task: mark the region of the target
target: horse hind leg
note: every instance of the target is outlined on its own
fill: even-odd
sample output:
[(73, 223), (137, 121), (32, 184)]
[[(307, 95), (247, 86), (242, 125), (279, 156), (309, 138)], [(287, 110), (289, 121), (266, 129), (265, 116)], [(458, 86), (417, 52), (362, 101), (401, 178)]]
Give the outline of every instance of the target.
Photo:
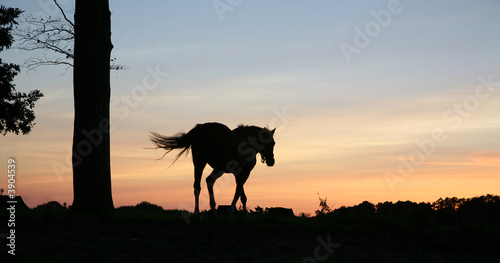
[(213, 170), (213, 171), (206, 179), (207, 187), (209, 192), (210, 198), (210, 203), (211, 211), (214, 212), (216, 211), (216, 204), (214, 196), (213, 185), (214, 187), (215, 182), (223, 173), (223, 171), (221, 171)]
[(201, 190), (201, 179), (204, 167), (206, 166), (206, 163), (200, 162), (194, 162), (195, 171), (194, 173), (194, 177), (195, 179), (193, 187), (194, 187), (195, 203), (195, 208), (194, 213), (197, 214), (199, 213), (199, 198)]

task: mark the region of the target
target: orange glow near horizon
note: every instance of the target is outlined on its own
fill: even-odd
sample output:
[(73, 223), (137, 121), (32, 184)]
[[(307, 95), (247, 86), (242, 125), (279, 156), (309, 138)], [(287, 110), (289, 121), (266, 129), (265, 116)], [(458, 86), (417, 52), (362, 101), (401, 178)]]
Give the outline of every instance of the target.
[[(396, 174), (401, 157), (378, 154), (371, 158), (366, 157), (366, 151), (347, 150), (342, 153), (330, 153), (331, 161), (316, 157), (327, 156), (328, 150), (313, 146), (309, 149), (298, 141), (288, 141), (287, 135), (278, 136), (275, 153), (277, 161), (275, 167), (267, 167), (261, 163), (257, 164), (245, 186), (245, 190), (248, 197), (248, 208), (253, 210), (256, 206), (265, 207), (286, 207), (293, 208), (296, 214), (303, 212), (313, 214), (319, 204), (318, 193), (321, 198), (327, 198), (331, 207), (349, 206), (358, 204), (365, 200), (375, 203), (389, 201), (408, 200), (416, 202), (431, 202), (446, 196), (471, 197), (486, 194), (496, 194), (500, 186), (498, 178), (499, 153), (483, 151), (468, 152), (460, 156), (453, 156), (459, 161), (432, 161), (447, 158), (445, 154), (437, 153), (415, 169), (410, 175), (397, 182), (394, 189), (390, 187), (384, 175), (388, 170)], [(116, 207), (135, 204), (145, 201), (160, 205), (165, 209), (184, 209), (190, 211), (194, 210), (193, 179), (193, 167), (190, 155), (180, 158), (175, 164), (171, 163), (176, 153), (171, 153), (161, 160), (155, 160), (164, 153), (159, 150), (144, 149), (144, 140), (131, 147), (139, 150), (135, 154), (125, 149), (131, 146), (117, 146), (112, 155), (112, 182), (114, 203)], [(32, 167), (21, 161), (29, 156), (19, 156), (18, 191), (30, 207), (53, 200), (70, 205), (72, 201), (72, 184), (71, 173), (67, 171), (62, 177), (57, 177), (53, 168), (45, 166), (45, 171), (39, 168), (44, 166), (36, 163)], [(217, 204), (230, 204), (234, 194), (235, 186), (233, 175), (227, 173), (217, 181), (215, 188)], [(206, 185), (203, 178), (200, 209), (209, 209)], [(204, 179), (210, 172), (208, 165), (204, 172)], [(339, 150), (347, 145), (337, 144)], [(318, 148), (318, 155), (313, 154)], [(300, 149), (295, 151), (289, 147)]]
[[(436, 143), (434, 153), (424, 156), (425, 160), (410, 160), (412, 153), (420, 149), (414, 142), (416, 138), (422, 141), (429, 138), (430, 126), (413, 131), (415, 126), (395, 129), (381, 128), (390, 126), (391, 119), (385, 123), (377, 122), (358, 123), (351, 120), (341, 119), (315, 127), (321, 117), (297, 117), (286, 126), (278, 126), (275, 136), (276, 144), (275, 151), (276, 163), (274, 167), (267, 167), (259, 162), (252, 172), (245, 186), (249, 209), (259, 207), (292, 207), (296, 214), (303, 212), (313, 214), (319, 204), (318, 196), (328, 198), (328, 202), (333, 208), (358, 204), (365, 200), (375, 203), (388, 201), (409, 200), (416, 202), (431, 202), (446, 196), (471, 197), (486, 194), (497, 194), (500, 187), (498, 168), (500, 164), (500, 152), (483, 150), (487, 148), (463, 148), (461, 131), (447, 131), (448, 140), (443, 143)], [(193, 167), (190, 154), (172, 164), (175, 152), (170, 153), (160, 160), (164, 152), (160, 150), (153, 150), (146, 132), (142, 132), (136, 141), (129, 141), (130, 136), (117, 127), (112, 134), (111, 156), (113, 198), (116, 207), (135, 204), (145, 201), (160, 205), (165, 209), (185, 209), (192, 212), (194, 208), (193, 181)], [(71, 139), (69, 131), (54, 144), (52, 137), (43, 129), (48, 128), (43, 123), (30, 135), (37, 144), (31, 145), (22, 142), (23, 137), (10, 137), (6, 144), (9, 149), (16, 149), (10, 153), (18, 160), (18, 191), (30, 207), (54, 200), (70, 205), (72, 201), (72, 177), (70, 159)], [(233, 175), (225, 174), (216, 182), (215, 191), (217, 204), (230, 204), (236, 188)], [(210, 167), (206, 166), (202, 183), (201, 209), (209, 209), (208, 193), (204, 179), (210, 172)], [(390, 172), (398, 179), (392, 188), (385, 175)], [(166, 134), (174, 134), (182, 129), (171, 128), (167, 131), (157, 131)], [(405, 166), (400, 166), (404, 159), (413, 164), (411, 171)], [(399, 174), (401, 168), (406, 169), (403, 174)], [(466, 136), (470, 128), (463, 130)]]
[[(353, 178), (348, 176), (338, 177), (326, 174), (322, 176), (316, 175), (315, 179), (303, 181), (299, 180), (283, 182), (284, 174), (277, 175), (270, 171), (262, 172), (256, 169), (245, 186), (245, 190), (248, 197), (248, 208), (253, 210), (256, 206), (267, 207), (288, 207), (293, 208), (296, 214), (303, 212), (314, 214), (319, 204), (318, 195), (323, 198), (327, 198), (331, 207), (349, 206), (358, 204), (365, 200), (375, 203), (389, 201), (408, 200), (416, 202), (432, 202), (441, 197), (472, 197), (497, 192), (500, 186), (499, 182), (483, 185), (481, 178), (490, 179), (498, 176), (498, 170), (486, 168), (473, 171), (478, 176), (471, 176), (468, 172), (466, 177), (455, 172), (433, 173), (423, 174), (419, 172), (409, 177), (397, 187), (393, 193), (382, 175)], [(194, 200), (192, 184), (192, 174), (164, 174), (160, 176), (147, 176), (143, 173), (144, 179), (139, 179), (119, 175), (112, 175), (113, 181), (113, 195), (115, 207), (130, 205), (134, 205), (142, 201), (146, 201), (160, 205), (165, 209), (185, 209), (191, 212), (194, 208)], [(27, 182), (19, 179), (18, 184), (23, 185), (18, 190), (29, 207), (34, 207), (39, 204), (54, 200), (70, 205), (72, 198), (72, 182)], [(234, 176), (226, 174), (217, 181), (215, 188), (217, 204), (230, 204), (235, 190)], [(208, 191), (203, 183), (200, 204), (202, 209), (209, 209), (208, 200)], [(302, 174), (290, 174), (298, 177)], [(149, 169), (153, 173), (155, 169)]]

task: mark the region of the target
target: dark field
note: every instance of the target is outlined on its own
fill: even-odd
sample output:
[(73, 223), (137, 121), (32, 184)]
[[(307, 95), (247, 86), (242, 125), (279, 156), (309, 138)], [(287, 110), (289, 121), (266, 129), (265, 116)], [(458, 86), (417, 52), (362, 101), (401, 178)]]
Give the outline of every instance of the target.
[[(432, 204), (424, 203), (419, 204), (408, 202), (370, 204), (365, 202), (353, 207), (342, 207), (331, 212), (325, 211), (314, 217), (297, 217), (271, 216), (264, 211), (252, 212), (247, 217), (240, 212), (231, 217), (224, 213), (213, 215), (206, 212), (196, 216), (180, 211), (166, 211), (155, 205), (143, 203), (134, 207), (123, 207), (105, 215), (72, 215), (67, 213), (67, 209), (56, 202), (52, 202), (34, 209), (16, 211), (15, 257), (7, 254), (3, 236), (1, 262), (500, 262), (500, 211), (497, 196), (485, 196), (474, 199), (441, 199)], [(2, 213), (2, 221), (6, 223), (8, 214)]]

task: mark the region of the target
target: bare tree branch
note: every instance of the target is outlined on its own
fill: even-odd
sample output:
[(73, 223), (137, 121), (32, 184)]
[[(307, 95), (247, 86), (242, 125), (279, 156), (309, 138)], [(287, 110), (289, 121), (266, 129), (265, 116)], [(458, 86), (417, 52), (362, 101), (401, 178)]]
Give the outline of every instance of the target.
[(72, 27), (73, 29), (74, 27), (74, 25), (72, 21), (67, 18), (65, 12), (57, 2), (58, 1), (54, 0), (55, 5), (57, 6), (64, 18)]
[(41, 55), (43, 56), (35, 56), (31, 57), (25, 61), (25, 65), (28, 70), (35, 70), (36, 68), (40, 66), (53, 65), (66, 65), (69, 67), (73, 67), (73, 65), (72, 60), (64, 60), (60, 58), (54, 57), (49, 57), (45, 54)]
[(47, 56), (47, 53), (41, 56), (34, 56), (25, 61), (24, 66), (30, 70), (32, 70), (39, 66), (48, 65), (58, 65), (62, 64), (72, 66), (74, 34), (73, 26), (60, 18), (55, 19), (48, 17), (43, 17), (23, 16), (19, 21), (22, 26), (17, 27), (13, 34), (17, 37), (18, 43), (15, 47), (22, 50), (31, 51), (42, 50), (49, 51), (55, 55)]
[[(73, 66), (74, 38), (74, 23), (66, 15), (66, 13), (56, 0), (53, 0), (55, 4), (62, 14), (63, 18), (53, 18), (49, 16), (41, 17), (27, 16), (23, 16), (19, 21), (20, 26), (17, 26), (13, 33), (17, 40), (17, 44), (15, 48), (27, 51), (36, 51), (40, 50), (45, 51), (43, 55), (34, 56), (26, 60), (23, 66), (29, 70), (33, 70), (40, 66), (51, 65), (62, 65)], [(116, 64), (116, 57), (110, 60), (110, 69), (119, 70), (128, 69), (128, 67), (120, 64)], [(53, 53), (51, 56), (46, 53)]]

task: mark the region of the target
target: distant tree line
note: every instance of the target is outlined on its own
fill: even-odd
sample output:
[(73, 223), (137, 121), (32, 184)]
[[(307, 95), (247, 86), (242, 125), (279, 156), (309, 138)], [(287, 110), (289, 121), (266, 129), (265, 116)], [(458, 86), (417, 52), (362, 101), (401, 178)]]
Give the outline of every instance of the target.
[[(320, 198), (320, 205), (322, 209), (316, 211), (316, 218), (322, 220), (330, 220), (335, 222), (373, 225), (374, 222), (380, 222), (394, 228), (413, 227), (418, 228), (429, 224), (440, 225), (465, 225), (498, 224), (500, 217), (500, 196), (487, 194), (482, 196), (470, 198), (460, 198), (454, 197), (440, 198), (436, 201), (431, 203), (427, 202), (416, 203), (410, 201), (386, 202), (375, 204), (365, 201), (357, 205), (350, 207), (343, 206), (339, 208), (335, 209), (330, 208), (326, 199)], [(160, 211), (164, 209), (160, 206), (144, 201), (134, 206), (126, 206), (118, 208), (118, 210), (128, 210), (132, 209), (144, 211)], [(63, 210), (68, 209), (66, 202), (62, 205), (56, 201), (52, 201), (38, 206), (34, 210)], [(267, 211), (257, 205), (254, 211), (249, 211), (254, 215), (268, 215)]]
[[(430, 224), (456, 225), (461, 224), (479, 224), (498, 223), (500, 219), (500, 196), (487, 194), (482, 196), (470, 198), (460, 198), (454, 197), (440, 198), (436, 201), (431, 203), (427, 202), (416, 203), (410, 201), (386, 202), (375, 204), (365, 201), (357, 205), (350, 207), (343, 206), (326, 213), (317, 213), (317, 217), (328, 217), (334, 219), (350, 221), (377, 220), (404, 226), (413, 225), (417, 227), (421, 225)], [(325, 200), (321, 199), (323, 205), (326, 205)]]

